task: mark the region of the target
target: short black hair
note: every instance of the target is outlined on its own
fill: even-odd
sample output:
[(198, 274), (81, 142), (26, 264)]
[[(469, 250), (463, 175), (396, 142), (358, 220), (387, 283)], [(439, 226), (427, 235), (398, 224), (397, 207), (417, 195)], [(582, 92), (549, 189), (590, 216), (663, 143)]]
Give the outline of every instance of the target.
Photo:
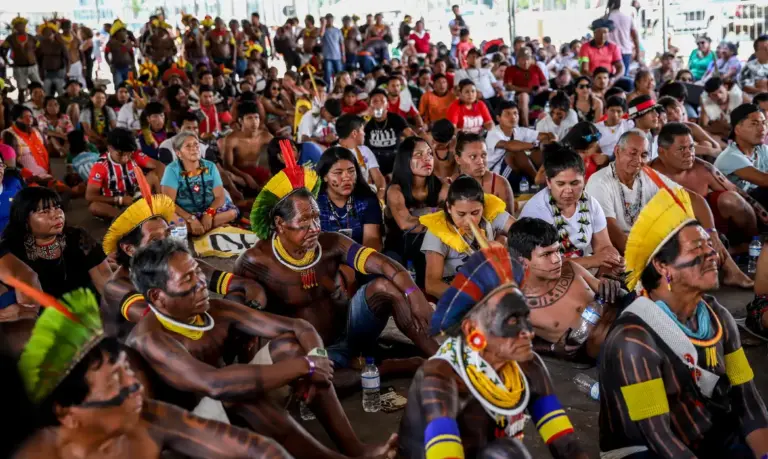
[(510, 226), (508, 233), (508, 249), (513, 259), (522, 257), (530, 260), (533, 252), (538, 247), (547, 247), (552, 245), (559, 241), (559, 237), (556, 228), (551, 224), (541, 219), (529, 217), (522, 217)]
[[(626, 92), (623, 88), (616, 86), (611, 86), (613, 87), (607, 89), (604, 95), (605, 98), (607, 99), (614, 96), (620, 96), (626, 94)], [(620, 97), (623, 99), (626, 101), (626, 97)]]
[(67, 140), (69, 144), (69, 149), (71, 154), (76, 155), (81, 153), (87, 149), (87, 143), (84, 131), (80, 130), (72, 130), (67, 135)]
[(342, 113), (342, 107), (340, 99), (329, 98), (324, 103), (323, 107), (329, 114), (335, 118), (339, 117)]
[(595, 77), (599, 74), (605, 73), (609, 75), (610, 75), (610, 71), (606, 68), (601, 66), (595, 69), (592, 75), (594, 77)]
[(768, 92), (763, 92), (754, 96), (752, 103), (756, 105), (757, 105), (764, 102), (768, 102)]
[(571, 107), (570, 99), (566, 93), (562, 91), (557, 91), (555, 95), (550, 99), (550, 111), (556, 109), (560, 109), (568, 112)]
[(719, 89), (723, 84), (723, 80), (718, 77), (712, 77), (704, 84), (704, 88), (707, 94), (713, 93)]
[(674, 142), (676, 137), (685, 135), (692, 136), (692, 133), (689, 127), (682, 123), (672, 122), (664, 125), (660, 131), (658, 137), (658, 146), (664, 148), (670, 147)]
[(344, 139), (350, 136), (355, 131), (365, 125), (365, 120), (360, 116), (352, 114), (344, 114), (336, 119), (336, 131), (339, 139)]
[(679, 101), (684, 101), (687, 97), (687, 90), (686, 86), (682, 83), (678, 81), (669, 81), (664, 83), (659, 90), (659, 97), (669, 96)]
[(282, 154), (280, 142), (284, 140), (288, 141), (296, 150), (296, 151), (300, 156), (301, 150), (291, 137), (277, 136), (271, 139), (267, 145), (266, 151), (270, 172), (272, 176), (277, 175), (281, 170), (285, 168), (285, 164), (277, 157)]
[(658, 99), (657, 104), (659, 105), (666, 110), (667, 109), (673, 107), (679, 106), (680, 104), (676, 99), (670, 96), (665, 96)]
[(202, 95), (202, 93), (207, 92), (214, 92), (214, 90), (210, 85), (206, 85), (204, 84), (199, 86), (199, 94)]
[(238, 119), (243, 119), (247, 115), (254, 114), (259, 115), (258, 105), (254, 102), (248, 101), (238, 103), (237, 107)]
[(44, 89), (43, 84), (38, 82), (30, 82), (27, 87), (30, 93), (35, 89)]
[(442, 119), (435, 122), (432, 127), (431, 131), (433, 139), (437, 142), (442, 143), (447, 143), (453, 138), (456, 133), (456, 129), (454, 125), (448, 119)]
[(470, 79), (468, 78), (467, 78), (460, 80), (457, 86), (459, 91), (461, 91), (466, 87), (471, 85), (475, 87), (475, 83)]
[(582, 158), (574, 149), (567, 145), (562, 144), (558, 142), (552, 142), (544, 147), (543, 154), (543, 166), (547, 178), (552, 179), (561, 172), (569, 169), (573, 169), (584, 176), (585, 170), (585, 166)]
[(31, 109), (25, 105), (21, 104), (17, 104), (12, 107), (11, 112), (11, 119), (15, 121), (16, 120), (22, 116), (25, 112), (29, 112), (31, 114), (33, 113)]
[[(655, 260), (667, 264), (671, 264), (680, 254), (679, 232), (663, 245), (654, 258), (648, 262), (641, 274), (640, 281), (643, 287), (647, 291), (652, 291), (659, 287), (662, 276), (656, 269), (651, 261)], [(691, 221), (682, 227), (685, 228), (696, 225), (700, 225), (698, 221)]]
[(478, 202), (484, 205), (484, 191), (481, 184), (474, 178), (468, 175), (463, 174), (453, 180), (448, 190), (447, 197), (445, 203), (445, 215), (448, 220), (453, 223), (447, 209), (458, 201), (471, 201)]
[(108, 145), (115, 149), (117, 151), (122, 153), (135, 152), (138, 148), (136, 140), (136, 137), (132, 131), (124, 128), (116, 128), (108, 133), (107, 140)]
[(192, 111), (188, 111), (183, 114), (181, 118), (182, 124), (188, 121), (192, 121), (196, 123), (199, 123), (200, 121), (198, 117), (198, 113), (196, 113)]
[(621, 107), (625, 113), (628, 109), (626, 100), (622, 97), (616, 96), (611, 96), (606, 99), (606, 107), (605, 105), (606, 110), (612, 107)]
[(756, 52), (761, 42), (768, 41), (768, 34), (764, 34), (759, 36), (758, 36), (753, 43), (753, 48), (755, 52)]
[(164, 114), (165, 108), (162, 103), (154, 101), (148, 103), (145, 108), (142, 112), (142, 116), (147, 118), (150, 116), (155, 115)]
[(482, 135), (475, 133), (461, 131), (457, 134), (456, 151), (456, 155), (461, 156), (461, 155), (468, 144), (477, 142), (484, 143), (484, 139)]
[(174, 255), (181, 252), (189, 254), (189, 249), (181, 242), (173, 238), (166, 238), (166, 239), (154, 241), (144, 247), (138, 249), (132, 258), (130, 265), (130, 271), (131, 281), (140, 293), (147, 297), (150, 290), (156, 288), (165, 291), (167, 287), (170, 277), (169, 268), (169, 262)]
[(512, 109), (516, 109), (520, 110), (518, 104), (514, 101), (507, 100), (503, 100), (498, 104), (497, 109), (497, 114), (500, 116), (505, 110)]
[(384, 89), (380, 88), (377, 87), (369, 93), (369, 100), (371, 100), (374, 96), (379, 95), (381, 95), (387, 98), (387, 93)]

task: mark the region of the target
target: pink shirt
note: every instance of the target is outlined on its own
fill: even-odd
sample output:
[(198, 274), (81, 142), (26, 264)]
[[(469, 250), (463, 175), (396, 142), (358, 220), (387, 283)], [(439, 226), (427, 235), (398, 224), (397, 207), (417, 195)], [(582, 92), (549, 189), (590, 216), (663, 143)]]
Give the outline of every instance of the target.
[(631, 37), (631, 31), (633, 27), (633, 21), (631, 16), (618, 10), (614, 10), (607, 16), (614, 24), (614, 29), (608, 34), (608, 40), (618, 45), (620, 50), (621, 54), (632, 54), (634, 47), (634, 43)]
[(616, 73), (612, 62), (621, 61), (622, 57), (618, 46), (610, 41), (606, 42), (602, 47), (596, 47), (593, 40), (582, 45), (579, 57), (580, 62), (587, 60), (589, 73), (591, 75), (597, 67), (603, 67), (607, 69), (612, 73)]

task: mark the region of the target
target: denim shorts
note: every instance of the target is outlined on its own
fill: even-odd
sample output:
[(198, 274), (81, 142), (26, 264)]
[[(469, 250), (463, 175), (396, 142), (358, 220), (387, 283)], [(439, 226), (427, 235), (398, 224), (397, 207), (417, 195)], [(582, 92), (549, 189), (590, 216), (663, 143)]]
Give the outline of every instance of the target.
[(349, 305), (346, 331), (341, 337), (326, 349), (330, 358), (337, 368), (349, 368), (352, 360), (375, 344), (376, 340), (385, 328), (388, 320), (376, 317), (367, 304), (366, 297), (366, 290), (369, 284), (360, 287), (351, 300)]

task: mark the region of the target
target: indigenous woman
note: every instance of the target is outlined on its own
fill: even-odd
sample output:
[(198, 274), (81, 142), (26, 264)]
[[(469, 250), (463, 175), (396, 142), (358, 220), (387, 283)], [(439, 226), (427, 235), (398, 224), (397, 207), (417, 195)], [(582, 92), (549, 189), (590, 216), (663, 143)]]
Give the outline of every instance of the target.
[(604, 268), (617, 274), (623, 271), (624, 261), (610, 242), (605, 215), (597, 200), (585, 193), (585, 167), (580, 155), (570, 148), (557, 143), (547, 145), (544, 154), (544, 165), (547, 187), (541, 190), (528, 201), (521, 212), (520, 217), (529, 217), (541, 219), (555, 226), (559, 234), (561, 254), (588, 269)]
[(90, 142), (94, 143), (98, 147), (100, 151), (105, 151), (107, 146), (106, 138), (109, 131), (116, 127), (117, 117), (113, 109), (106, 105), (106, 94), (103, 89), (97, 88), (92, 92), (91, 103), (80, 113), (80, 122)]
[(574, 82), (575, 91), (571, 99), (571, 105), (577, 114), (579, 121), (597, 122), (602, 118), (603, 112), (603, 104), (601, 100), (592, 93), (592, 81), (590, 77), (586, 76), (579, 76)]
[(603, 135), (592, 122), (585, 121), (581, 121), (571, 128), (562, 140), (562, 143), (568, 146), (577, 152), (582, 159), (585, 165), (585, 182), (590, 178), (593, 173), (607, 165), (610, 161), (610, 157), (604, 154), (600, 153), (599, 141)]
[(141, 134), (139, 137), (139, 143), (143, 153), (153, 159), (159, 160), (159, 147), (169, 136), (166, 127), (165, 109), (162, 103), (158, 102), (149, 102), (140, 115)]
[(292, 130), (291, 125), (294, 113), (294, 109), (287, 97), (281, 90), (281, 86), (279, 80), (268, 80), (264, 93), (261, 97), (261, 103), (264, 107), (266, 114), (266, 125), (272, 135), (279, 136), (289, 136)]
[(514, 221), (513, 217), (505, 211), (506, 206), (504, 202), (495, 196), (484, 193), (480, 183), (470, 176), (461, 175), (450, 186), (443, 210), (420, 217), (419, 222), (428, 228), (421, 249), (426, 259), (426, 280), (425, 289), (428, 294), (439, 299), (448, 288), (450, 283), (469, 256), (480, 248), (470, 228), (472, 224), (478, 227), (485, 238), (492, 240), (496, 239), (506, 245), (506, 232)]
[[(29, 187), (18, 192), (13, 201), (9, 222), (0, 239), (0, 259), (9, 256), (14, 256), (26, 264), (37, 273), (41, 287), (52, 296), (59, 296), (73, 289), (81, 287), (94, 289), (102, 295), (104, 285), (111, 275), (111, 271), (105, 255), (100, 246), (83, 229), (65, 226), (65, 216), (58, 193), (43, 187)], [(2, 273), (8, 275), (13, 273)]]
[(459, 98), (451, 103), (447, 112), (447, 119), (455, 125), (457, 130), (476, 134), (480, 134), (483, 129), (487, 131), (493, 127), (494, 123), (489, 111), (485, 103), (478, 99), (478, 93), (475, 84), (469, 79), (464, 79), (459, 82), (458, 86), (459, 94)]
[(223, 226), (236, 219), (239, 213), (237, 209), (225, 192), (220, 174), (214, 163), (201, 158), (199, 142), (195, 133), (184, 131), (173, 137), (173, 146), (178, 158), (166, 168), (161, 182), (162, 193), (168, 196), (176, 202), (176, 213), (186, 221), (190, 233), (195, 236), (200, 236), (215, 228)]
[(382, 248), (382, 214), (380, 205), (375, 193), (365, 181), (353, 153), (348, 149), (341, 147), (332, 147), (324, 152), (315, 168), (322, 181), (317, 200), (320, 212), (321, 230), (327, 232), (339, 232), (351, 238), (359, 244), (378, 250)]
[(581, 449), (571, 423), (552, 389), (553, 384), (543, 362), (532, 350), (533, 335), (529, 308), (518, 286), (524, 275), (521, 265), (513, 265), (506, 247), (483, 248), (468, 258), (451, 285), (441, 297), (431, 321), (431, 333), (448, 335), (438, 352), (420, 368), (413, 379), (399, 433), (400, 457), (409, 458), (517, 458), (530, 457), (520, 442), (529, 415), (554, 458), (586, 459), (587, 455)]
[(46, 143), (49, 153), (55, 153), (61, 156), (66, 156), (65, 144), (68, 133), (75, 129), (68, 115), (60, 112), (60, 105), (56, 98), (52, 96), (46, 96), (44, 103), (44, 112), (37, 117), (38, 127), (46, 138)]
[(386, 193), (385, 224), (387, 228), (387, 237), (385, 243), (385, 254), (398, 261), (405, 266), (412, 262), (416, 271), (417, 285), (423, 288), (426, 262), (420, 251), (426, 229), (419, 221), (419, 217), (436, 211), (440, 202), (445, 200), (448, 188), (432, 173), (434, 169), (434, 158), (432, 149), (426, 141), (418, 137), (413, 136), (405, 139), (401, 144), (395, 158), (392, 179)]

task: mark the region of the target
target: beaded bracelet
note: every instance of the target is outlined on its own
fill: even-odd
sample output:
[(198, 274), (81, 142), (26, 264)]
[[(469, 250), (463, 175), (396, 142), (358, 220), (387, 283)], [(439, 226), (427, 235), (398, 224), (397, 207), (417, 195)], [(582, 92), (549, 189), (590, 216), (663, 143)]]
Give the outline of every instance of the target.
[(307, 376), (311, 378), (315, 372), (316, 368), (316, 365), (313, 360), (312, 360), (308, 357), (305, 356), (304, 358), (307, 362), (309, 366), (309, 370)]
[(406, 289), (406, 291), (404, 293), (405, 297), (408, 298), (410, 294), (419, 289), (418, 288), (417, 286), (413, 286)]

